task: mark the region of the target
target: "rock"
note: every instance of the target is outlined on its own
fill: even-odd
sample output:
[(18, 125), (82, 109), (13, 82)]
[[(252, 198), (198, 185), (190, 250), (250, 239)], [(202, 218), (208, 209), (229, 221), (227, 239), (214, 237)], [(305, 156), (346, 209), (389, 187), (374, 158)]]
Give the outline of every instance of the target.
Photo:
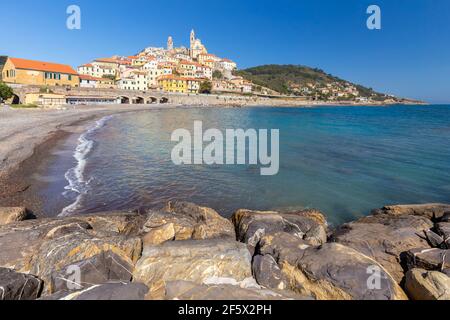
[(440, 271), (447, 268), (450, 268), (450, 250), (434, 249), (414, 249), (410, 250), (405, 254), (406, 264), (409, 270), (411, 269), (418, 268), (428, 270), (435, 270)]
[(280, 255), (278, 263), (284, 275), (289, 281), (290, 289), (302, 295), (311, 296), (319, 300), (400, 300), (407, 299), (406, 295), (388, 272), (373, 259), (351, 248), (335, 243), (328, 243), (318, 248), (312, 247), (298, 252), (298, 257), (295, 264), (284, 259)]
[(112, 252), (128, 265), (132, 265), (136, 263), (142, 251), (142, 243), (140, 238), (129, 238), (117, 236), (101, 239), (92, 237), (89, 233), (76, 233), (50, 241), (44, 242), (30, 261), (32, 273), (37, 275), (45, 281), (44, 293), (47, 294), (53, 293), (52, 288), (49, 286), (52, 273), (57, 272), (65, 272), (64, 268), (92, 258), (106, 252)]
[[(56, 268), (60, 268), (74, 262), (80, 261), (109, 250), (116, 251), (120, 250), (132, 260), (136, 261), (140, 256), (141, 250), (141, 240), (137, 238), (142, 228), (146, 218), (136, 214), (124, 213), (111, 213), (111, 215), (101, 214), (97, 216), (84, 216), (50, 219), (39, 219), (13, 223), (0, 227), (0, 267), (10, 268), (23, 273), (33, 273), (31, 269), (44, 267), (47, 276)], [(62, 256), (66, 253), (70, 256)], [(35, 262), (39, 267), (34, 266)], [(51, 256), (47, 257), (48, 252)]]
[(373, 215), (384, 214), (396, 216), (407, 215), (413, 215), (426, 217), (430, 219), (439, 219), (443, 217), (446, 213), (450, 212), (450, 205), (446, 204), (422, 204), (420, 205), (403, 205), (387, 206), (380, 209), (377, 209), (372, 212)]
[(164, 299), (169, 300), (225, 300), (229, 301), (258, 300), (280, 300), (307, 299), (296, 296), (291, 296), (285, 293), (281, 293), (261, 288), (243, 288), (233, 285), (203, 285), (192, 282), (182, 281), (171, 281), (166, 284), (166, 291)]
[(252, 252), (254, 251), (260, 241), (264, 236), (271, 235), (282, 232), (287, 233), (305, 241), (311, 245), (321, 245), (327, 241), (326, 226), (322, 222), (326, 220), (319, 212), (310, 210), (297, 212), (285, 213), (281, 213), (273, 211), (268, 211), (264, 212), (260, 211), (239, 210), (233, 215), (232, 220), (235, 226), (238, 240), (247, 244)]
[(188, 217), (192, 219), (195, 224), (192, 239), (196, 240), (211, 239), (213, 238), (228, 237), (235, 239), (235, 234), (233, 225), (229, 220), (224, 218), (213, 209), (196, 205), (188, 202), (169, 202), (166, 206), (164, 210), (175, 215)]
[(0, 208), (0, 225), (6, 225), (14, 222), (18, 222), (23, 221), (27, 219), (29, 214), (28, 213), (27, 209), (22, 207), (9, 207), (3, 208), (4, 207)]
[(442, 274), (443, 273), (450, 277), (450, 268), (449, 268), (442, 270)]
[(4, 268), (0, 268), (0, 300), (34, 300), (38, 298), (42, 287), (42, 281), (34, 276), (15, 272), (13, 270)]
[(134, 281), (145, 283), (153, 293), (162, 282), (181, 280), (191, 281), (201, 284), (213, 278), (225, 278), (232, 279), (239, 282), (252, 277), (251, 268), (251, 257), (249, 252), (245, 245), (231, 240), (216, 239), (192, 241), (194, 240), (167, 242), (159, 246), (146, 247), (141, 258), (136, 265), (133, 276)]
[(431, 246), (435, 248), (441, 248), (444, 244), (445, 243), (444, 238), (437, 234), (431, 230), (425, 230), (424, 233), (426, 238)]
[(185, 202), (169, 202), (163, 210), (159, 211), (149, 211), (147, 220), (144, 226), (144, 231), (147, 232), (160, 228), (168, 224), (172, 224), (175, 231), (175, 235), (174, 240), (200, 240), (218, 238), (228, 238), (235, 239), (234, 227), (230, 221), (220, 216), (217, 212), (212, 209)]
[(257, 250), (257, 254), (264, 255), (270, 255), (277, 261), (287, 261), (293, 264), (295, 264), (299, 256), (302, 252), (311, 246), (303, 240), (293, 235), (284, 232), (274, 233), (276, 234), (262, 237)]
[(63, 297), (62, 298), (60, 294), (55, 296), (54, 298), (60, 300), (70, 300), (99, 301), (97, 300), (106, 301), (124, 301), (122, 300), (129, 301), (144, 300), (147, 293), (148, 293), (148, 289), (146, 285), (139, 283), (135, 283), (119, 282), (117, 283), (109, 283), (90, 287), (82, 291), (75, 292)]
[[(114, 281), (130, 282), (132, 278), (132, 274), (134, 266), (130, 263), (130, 260), (125, 260), (118, 255), (110, 251), (107, 251), (87, 259), (64, 267), (57, 271), (52, 272), (49, 292), (52, 293), (63, 291), (80, 291), (92, 286)], [(78, 282), (74, 282), (73, 278), (76, 273), (79, 273), (80, 278)]]
[(443, 222), (450, 222), (450, 210), (448, 211), (446, 211), (440, 221)]
[[(436, 230), (439, 235), (443, 238), (445, 242), (450, 244), (450, 242), (448, 242), (450, 238), (450, 222), (441, 222), (437, 224), (436, 225)], [(450, 249), (450, 247), (447, 246), (448, 249)]]
[(258, 255), (254, 257), (252, 266), (253, 274), (256, 279), (257, 283), (262, 286), (273, 289), (281, 290), (285, 290), (288, 286), (287, 282), (285, 278), (277, 264), (275, 260), (271, 255), (266, 255), (262, 256)]
[(93, 228), (87, 223), (82, 221), (78, 222), (76, 222), (65, 224), (63, 224), (52, 229), (46, 234), (45, 239), (51, 240), (55, 239), (81, 231), (81, 232), (85, 232), (85, 231)]
[(174, 224), (172, 223), (168, 223), (164, 225), (163, 226), (152, 229), (142, 238), (144, 246), (158, 245), (163, 243), (167, 241), (174, 240), (175, 238), (175, 231)]
[(412, 269), (406, 274), (405, 287), (407, 292), (411, 299), (416, 300), (450, 300), (450, 278), (446, 274), (436, 271), (428, 271), (421, 269)]
[[(426, 249), (431, 247), (424, 237), (424, 231), (428, 231), (434, 226), (431, 220), (427, 217), (415, 215), (400, 214), (399, 211), (394, 211), (396, 214), (379, 213), (373, 216), (366, 217), (354, 222), (345, 225), (339, 228), (332, 237), (332, 240), (354, 249), (374, 259), (384, 267), (394, 278), (399, 284), (404, 277), (404, 272), (401, 262), (401, 255), (406, 252), (412, 249), (421, 248)], [(419, 211), (408, 210), (404, 207), (402, 207), (405, 212), (417, 212)], [(381, 212), (385, 212), (383, 208)]]

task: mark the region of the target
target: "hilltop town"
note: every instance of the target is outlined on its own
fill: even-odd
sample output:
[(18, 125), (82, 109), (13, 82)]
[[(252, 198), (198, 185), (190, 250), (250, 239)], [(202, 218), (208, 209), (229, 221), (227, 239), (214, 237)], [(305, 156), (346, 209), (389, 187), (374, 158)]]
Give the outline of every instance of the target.
[[(407, 103), (412, 101), (378, 93), (372, 90), (332, 76), (318, 69), (314, 69), (303, 66), (281, 65), (271, 65), (239, 70), (235, 61), (212, 54), (192, 30), (189, 39), (189, 47), (175, 46), (173, 37), (169, 36), (166, 47), (148, 47), (133, 56), (118, 56), (96, 58), (74, 69), (70, 66), (57, 63), (29, 60), (11, 57), (0, 58), (1, 80), (19, 91), (21, 86), (31, 86), (40, 87), (38, 91), (29, 90), (15, 95), (11, 102), (44, 105), (123, 103), (143, 103), (168, 102), (169, 98), (159, 98), (149, 94), (157, 92), (178, 95), (197, 95), (206, 94), (227, 95), (232, 97), (222, 99), (226, 102), (235, 101), (239, 104), (246, 103), (252, 98), (254, 104), (261, 103), (261, 99), (278, 100), (278, 104), (289, 102), (292, 105), (311, 102), (377, 104)], [(69, 94), (60, 87), (80, 89), (75, 93)], [(205, 98), (198, 103), (212, 103)], [(96, 94), (92, 95), (92, 90), (96, 90)], [(177, 99), (170, 99), (171, 103)]]

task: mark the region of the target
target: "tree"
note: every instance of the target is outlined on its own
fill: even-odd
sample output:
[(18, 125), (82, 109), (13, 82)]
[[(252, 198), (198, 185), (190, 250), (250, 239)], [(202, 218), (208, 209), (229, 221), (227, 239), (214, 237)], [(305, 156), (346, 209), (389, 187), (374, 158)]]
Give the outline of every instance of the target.
[(224, 77), (221, 71), (217, 70), (216, 69), (213, 73), (213, 77), (214, 79), (218, 79), (220, 80), (224, 78)]
[(209, 81), (203, 81), (200, 85), (199, 93), (200, 92), (202, 94), (210, 94), (212, 91), (212, 83)]
[(0, 97), (2, 100), (6, 100), (12, 97), (13, 95), (14, 94), (12, 89), (4, 83), (2, 82), (0, 82)]

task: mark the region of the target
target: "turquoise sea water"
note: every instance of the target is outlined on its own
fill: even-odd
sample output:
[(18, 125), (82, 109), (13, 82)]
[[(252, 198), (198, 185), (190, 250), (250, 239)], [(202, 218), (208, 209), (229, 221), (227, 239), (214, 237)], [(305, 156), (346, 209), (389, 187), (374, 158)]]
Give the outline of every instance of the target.
[[(384, 205), (406, 203), (450, 202), (450, 106), (397, 106), (389, 107), (254, 108), (246, 109), (184, 109), (144, 112), (121, 115), (102, 120), (79, 140), (77, 160), (70, 156), (74, 168), (66, 174), (71, 186), (64, 192), (65, 214), (78, 214), (111, 210), (161, 206), (168, 200), (186, 200), (214, 208), (225, 216), (229, 216), (238, 208), (262, 209), (317, 208), (326, 213), (330, 222), (337, 224), (368, 214), (370, 210)], [(280, 129), (280, 170), (277, 176), (261, 176), (258, 166), (209, 166), (205, 165), (175, 166), (171, 160), (171, 151), (175, 144), (170, 140), (173, 130), (180, 128), (193, 130), (194, 120), (202, 120), (205, 128)], [(69, 162), (66, 154), (55, 163), (55, 167), (62, 167), (58, 162)], [(60, 187), (51, 186), (52, 193)]]

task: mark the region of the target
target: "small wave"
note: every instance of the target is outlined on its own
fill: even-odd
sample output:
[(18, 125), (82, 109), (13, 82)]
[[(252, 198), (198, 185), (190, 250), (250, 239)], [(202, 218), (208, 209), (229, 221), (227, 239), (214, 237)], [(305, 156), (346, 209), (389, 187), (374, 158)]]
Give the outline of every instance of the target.
[(64, 208), (58, 216), (70, 216), (79, 209), (81, 200), (82, 200), (83, 196), (87, 194), (89, 190), (89, 184), (92, 179), (86, 179), (84, 172), (86, 165), (88, 156), (92, 150), (94, 143), (94, 141), (90, 139), (93, 134), (106, 125), (106, 124), (114, 115), (110, 115), (98, 120), (95, 124), (79, 137), (77, 146), (73, 157), (77, 160), (77, 165), (66, 172), (65, 177), (69, 184), (65, 189), (66, 191), (62, 193), (66, 197), (73, 193), (77, 194), (75, 202)]

